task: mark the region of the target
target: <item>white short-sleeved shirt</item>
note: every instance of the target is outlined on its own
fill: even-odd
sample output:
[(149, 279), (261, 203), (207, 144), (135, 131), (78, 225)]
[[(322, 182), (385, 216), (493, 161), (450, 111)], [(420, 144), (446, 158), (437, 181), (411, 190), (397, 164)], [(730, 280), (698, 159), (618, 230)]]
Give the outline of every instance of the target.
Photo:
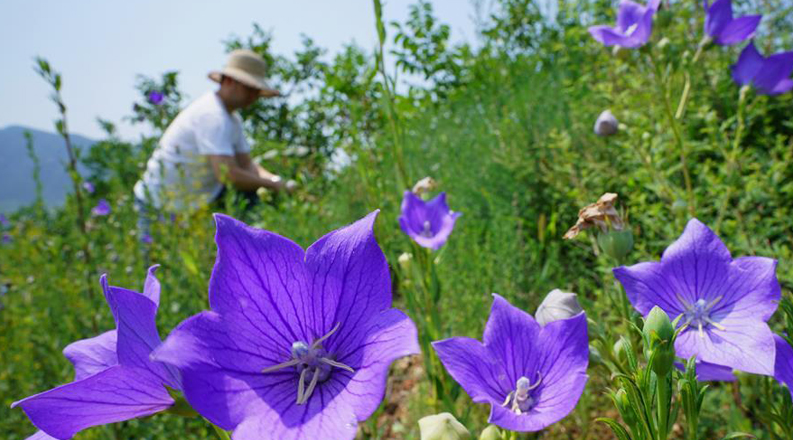
[(150, 200), (158, 209), (164, 207), (171, 210), (195, 209), (212, 201), (219, 195), (223, 187), (222, 183), (216, 179), (207, 155), (225, 155), (232, 156), (238, 153), (248, 153), (250, 149), (243, 132), (241, 117), (236, 113), (229, 113), (216, 93), (210, 92), (200, 97), (179, 113), (165, 131), (157, 147), (148, 162), (145, 172), (134, 188), (135, 197), (144, 201)]

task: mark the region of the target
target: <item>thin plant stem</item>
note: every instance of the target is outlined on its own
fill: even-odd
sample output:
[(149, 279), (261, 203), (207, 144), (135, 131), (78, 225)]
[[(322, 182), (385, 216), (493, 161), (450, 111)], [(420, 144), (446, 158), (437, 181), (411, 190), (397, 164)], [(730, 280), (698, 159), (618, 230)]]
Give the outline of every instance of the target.
[(670, 125), (679, 151), (680, 161), (686, 189), (688, 206), (689, 213), (694, 216), (696, 212), (691, 179), (687, 163), (687, 157), (686, 148), (677, 119), (675, 117), (670, 100), (668, 87), (663, 77), (660, 67), (657, 63), (654, 56), (650, 52), (650, 61), (655, 70), (657, 83), (663, 96), (664, 110)]
[(231, 440), (231, 438), (228, 432), (213, 424), (212, 425), (218, 437), (222, 440)]

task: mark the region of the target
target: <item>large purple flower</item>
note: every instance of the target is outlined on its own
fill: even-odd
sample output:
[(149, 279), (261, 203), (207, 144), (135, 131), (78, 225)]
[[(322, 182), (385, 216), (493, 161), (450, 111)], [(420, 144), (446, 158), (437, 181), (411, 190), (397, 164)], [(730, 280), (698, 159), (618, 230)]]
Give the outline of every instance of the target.
[(571, 318), (553, 321), (541, 326), (527, 313), (509, 304), (504, 298), (494, 294), (494, 300), (482, 343), (474, 339), (457, 337), (435, 342), (433, 346), (446, 369), (476, 403), (491, 403), (490, 422), (512, 431), (538, 431), (560, 420), (572, 411), (583, 392), (587, 380), (588, 346), (586, 317), (583, 312)]
[(149, 354), (161, 343), (155, 323), (155, 318), (159, 302), (160, 286), (154, 274), (157, 266), (149, 268), (143, 294), (107, 284), (106, 276), (102, 276), (101, 283), (108, 303), (116, 321), (116, 330), (109, 331), (93, 338), (77, 341), (67, 346), (62, 353), (73, 363), (75, 370), (75, 381), (13, 403), (12, 407), (21, 406), (34, 425), (42, 431), (34, 435), (31, 439), (45, 439), (49, 436), (58, 439), (70, 439), (75, 433), (89, 427), (122, 421), (153, 414), (169, 408), (174, 402), (166, 388), (180, 389), (180, 380), (178, 371), (164, 364), (149, 360)]
[(643, 46), (648, 42), (652, 32), (652, 20), (660, 5), (660, 0), (650, 0), (646, 6), (627, 0), (622, 0), (619, 6), (616, 27), (601, 25), (593, 26), (588, 29), (591, 35), (598, 41), (606, 46), (619, 46), (629, 48), (637, 48)]
[(751, 15), (734, 18), (732, 9), (731, 0), (717, 0), (710, 6), (708, 6), (708, 0), (704, 0), (704, 8), (706, 12), (705, 25), (705, 31), (718, 45), (734, 45), (753, 37), (758, 26), (762, 18), (762, 15)]
[(742, 257), (733, 259), (729, 251), (715, 233), (697, 219), (691, 219), (680, 238), (665, 250), (660, 262), (644, 262), (628, 267), (622, 266), (614, 269), (614, 274), (624, 287), (630, 301), (639, 312), (646, 316), (655, 305), (660, 306), (672, 320), (682, 315), (679, 325), (685, 327), (674, 342), (677, 356), (685, 359), (694, 356), (701, 361), (751, 373), (772, 375), (774, 370), (775, 351), (773, 335), (766, 322), (776, 310), (781, 293), (775, 272), (777, 261), (762, 257)]
[(462, 213), (450, 211), (446, 201), (446, 193), (442, 192), (434, 198), (426, 202), (410, 191), (405, 191), (401, 207), (401, 214), (399, 218), (399, 223), (402, 230), (420, 246), (437, 250), (445, 244), (454, 227), (456, 220)]
[(391, 282), (387, 262), (374, 237), (373, 226), (377, 211), (354, 223), (325, 235), (305, 251), (292, 241), (268, 231), (255, 229), (224, 215), (216, 215), (218, 253), (209, 288), (211, 310), (195, 315), (178, 326), (155, 354), (155, 358), (175, 365), (182, 370), (185, 397), (196, 410), (219, 427), (234, 431), (234, 440), (353, 439), (359, 422), (365, 420), (377, 409), (384, 395), (389, 364), (397, 358), (419, 352), (416, 329), (412, 321), (401, 311), (391, 308)]
[(776, 350), (776, 358), (774, 375), (775, 379), (787, 386), (793, 400), (793, 349), (783, 338), (778, 335), (774, 335)]
[(785, 93), (793, 89), (793, 81), (790, 77), (793, 70), (793, 51), (780, 53), (764, 58), (757, 50), (752, 41), (742, 52), (736, 64), (732, 66), (732, 75), (735, 82), (743, 86), (754, 85), (759, 94), (774, 95)]

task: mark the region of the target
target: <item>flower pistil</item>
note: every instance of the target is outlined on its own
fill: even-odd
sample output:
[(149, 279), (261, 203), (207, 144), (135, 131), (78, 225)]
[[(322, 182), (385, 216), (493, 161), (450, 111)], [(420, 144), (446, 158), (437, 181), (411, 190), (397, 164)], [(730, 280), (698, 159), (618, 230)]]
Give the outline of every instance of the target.
[(542, 376), (540, 372), (537, 372), (538, 380), (532, 385), (530, 379), (524, 376), (520, 377), (516, 384), (516, 389), (510, 392), (501, 407), (507, 407), (509, 406), (512, 411), (519, 415), (527, 412), (531, 410), (535, 403), (534, 399), (531, 396), (531, 391), (537, 388), (542, 383)]
[(701, 298), (692, 304), (690, 304), (679, 294), (677, 294), (678, 299), (684, 307), (683, 318), (683, 323), (682, 325), (684, 330), (688, 327), (693, 325), (697, 327), (700, 337), (704, 339), (704, 332), (703, 328), (710, 325), (719, 330), (726, 331), (725, 327), (716, 322), (711, 317), (712, 308), (724, 298), (720, 296), (709, 302)]
[(296, 403), (301, 405), (306, 403), (318, 384), (327, 380), (333, 367), (340, 368), (355, 374), (354, 368), (334, 360), (331, 355), (323, 348), (322, 343), (340, 328), (339, 322), (330, 332), (310, 344), (303, 341), (297, 341), (292, 344), (291, 351), (291, 360), (263, 369), (261, 373), (270, 373), (294, 366), (299, 375)]

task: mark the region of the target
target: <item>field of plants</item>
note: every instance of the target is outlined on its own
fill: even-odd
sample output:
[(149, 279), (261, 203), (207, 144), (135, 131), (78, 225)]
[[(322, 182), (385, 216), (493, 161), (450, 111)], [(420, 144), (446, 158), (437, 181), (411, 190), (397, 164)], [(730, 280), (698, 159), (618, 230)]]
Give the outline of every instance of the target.
[(241, 113), (257, 162), (298, 184), (291, 194), (259, 192), (257, 205), (230, 189), (219, 202), (195, 212), (161, 212), (146, 236), (139, 232), (132, 190), (164, 129), (185, 105), (177, 72), (140, 76), (130, 119), (151, 128), (154, 135), (130, 143), (117, 137), (113, 122), (100, 120), (108, 136), (86, 151), (70, 148), (68, 106), (59, 93), (70, 84), (45, 59), (38, 59), (35, 73), (51, 85), (61, 116), (55, 125), (71, 155), (72, 192), (64, 206), (53, 211), (39, 201), (0, 219), (0, 437), (7, 439), (334, 439), (593, 439), (793, 439), (793, 4), (785, 0), (631, 2), (496, 0), (480, 27), (477, 44), (451, 43), (449, 28), (438, 20), (429, 1), (412, 4), (407, 22), (391, 22), (374, 0), (378, 49), (349, 45), (331, 56), (308, 37), (296, 54), (273, 54), (270, 35), (255, 24), (251, 33), (226, 41), (228, 49), (249, 48), (262, 55), (271, 67), (271, 85), (301, 99), (264, 99)]

